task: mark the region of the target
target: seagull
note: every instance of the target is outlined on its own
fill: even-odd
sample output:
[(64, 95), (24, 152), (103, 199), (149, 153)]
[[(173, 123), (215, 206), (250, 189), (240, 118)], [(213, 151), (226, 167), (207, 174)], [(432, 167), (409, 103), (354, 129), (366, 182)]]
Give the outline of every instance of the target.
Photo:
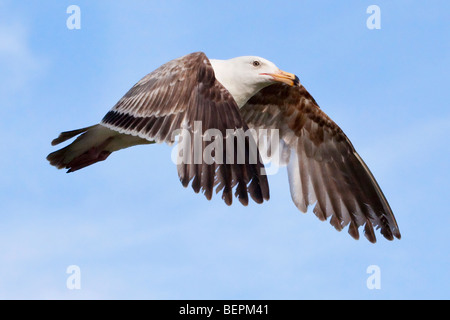
[[(244, 56), (226, 60), (209, 59), (203, 52), (195, 52), (168, 62), (142, 78), (120, 99), (98, 124), (80, 129), (64, 132), (51, 142), (53, 146), (78, 136), (71, 144), (48, 155), (47, 160), (55, 167), (73, 172), (106, 159), (111, 153), (132, 146), (157, 143), (174, 144), (174, 137), (180, 129), (205, 135), (207, 130), (214, 129), (221, 133), (225, 144), (230, 132), (264, 129), (278, 129), (282, 161), (287, 167), (290, 192), (293, 202), (300, 211), (306, 213), (309, 207), (313, 207), (314, 214), (322, 221), (328, 221), (339, 232), (348, 226), (348, 233), (355, 239), (359, 239), (359, 227), (363, 227), (365, 237), (372, 243), (376, 242), (375, 229), (380, 229), (380, 233), (388, 240), (400, 239), (401, 235), (394, 215), (380, 187), (369, 169), (339, 126), (322, 111), (314, 99), (303, 86), (296, 75), (281, 70), (273, 63), (258, 56)], [(209, 201), (214, 193), (222, 192), (222, 198), (227, 205), (232, 205), (233, 195), (244, 205), (248, 205), (249, 196), (258, 204), (270, 199), (268, 181), (261, 158), (250, 161), (250, 147), (254, 142), (251, 135), (245, 135), (243, 149), (225, 149), (222, 156), (216, 154), (215, 158), (225, 161), (177, 163), (178, 175), (184, 188), (190, 184), (196, 193), (202, 192)], [(204, 152), (212, 141), (204, 140), (198, 145)], [(243, 153), (243, 162), (236, 161), (238, 152)], [(182, 152), (193, 153), (195, 149), (191, 146)], [(201, 129), (195, 129), (195, 122), (201, 122)]]

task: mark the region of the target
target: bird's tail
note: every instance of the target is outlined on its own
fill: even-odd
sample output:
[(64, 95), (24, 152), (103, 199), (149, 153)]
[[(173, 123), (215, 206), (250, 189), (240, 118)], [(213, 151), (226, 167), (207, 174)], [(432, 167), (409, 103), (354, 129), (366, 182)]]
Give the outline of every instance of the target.
[(105, 160), (112, 152), (122, 149), (137, 145), (155, 143), (138, 137), (119, 133), (99, 124), (84, 128), (63, 132), (57, 138), (52, 141), (52, 145), (56, 145), (68, 140), (78, 135), (80, 136), (69, 145), (48, 155), (47, 159), (51, 164), (59, 169), (67, 168), (69, 173), (84, 168), (97, 162)]
[(110, 150), (108, 147), (117, 134), (113, 131), (98, 124), (96, 125), (80, 129), (61, 133), (58, 138), (57, 138), (52, 141), (52, 145), (56, 145), (61, 143), (78, 135), (80, 135), (76, 140), (69, 145), (48, 155), (47, 159), (51, 164), (59, 169), (67, 168), (69, 173), (78, 170), (95, 163), (106, 159), (114, 150)]

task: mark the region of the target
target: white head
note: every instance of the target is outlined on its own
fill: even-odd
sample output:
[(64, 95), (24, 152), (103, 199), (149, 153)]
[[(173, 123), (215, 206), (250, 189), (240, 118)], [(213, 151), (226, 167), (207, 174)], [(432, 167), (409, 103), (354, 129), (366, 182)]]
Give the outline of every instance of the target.
[(293, 74), (282, 71), (273, 63), (263, 58), (255, 56), (244, 56), (226, 60), (210, 60), (214, 70), (216, 78), (232, 95), (240, 108), (256, 93), (263, 88), (277, 82), (282, 82), (292, 86), (299, 85), (299, 79)]

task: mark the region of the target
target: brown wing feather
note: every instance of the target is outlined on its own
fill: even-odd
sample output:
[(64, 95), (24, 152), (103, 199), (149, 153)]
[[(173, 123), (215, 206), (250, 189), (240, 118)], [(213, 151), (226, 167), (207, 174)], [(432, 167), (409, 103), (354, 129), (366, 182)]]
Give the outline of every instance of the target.
[(390, 240), (401, 237), (398, 226), (390, 207), (378, 184), (367, 166), (355, 150), (350, 141), (344, 133), (319, 107), (313, 98), (303, 86), (297, 87), (291, 87), (284, 84), (276, 84), (265, 88), (251, 98), (241, 110), (244, 119), (251, 128), (276, 128), (280, 130), (280, 138), (291, 150), (291, 155), (288, 166), (288, 172), (292, 198), (297, 207), (305, 213), (308, 206), (316, 204), (313, 211), (321, 220), (325, 220), (331, 216), (330, 223), (339, 231), (349, 224), (349, 233), (355, 238), (359, 238), (358, 228), (364, 225), (365, 235), (370, 242), (376, 242), (373, 227), (380, 228), (384, 237)]
[[(190, 138), (186, 137), (179, 142), (186, 146), (190, 145), (191, 159), (194, 159), (194, 125), (196, 121), (201, 121), (202, 137), (207, 129), (218, 129), (225, 140), (227, 130), (248, 129), (231, 94), (216, 80), (214, 72), (209, 60), (204, 53), (198, 52), (170, 61), (146, 76), (133, 86), (102, 120), (101, 124), (111, 129), (122, 133), (140, 137), (151, 141), (173, 143), (175, 130), (184, 129), (190, 133)], [(235, 194), (245, 206), (248, 202), (248, 192), (255, 202), (260, 203), (269, 199), (269, 191), (267, 177), (261, 174), (263, 165), (258, 156), (258, 161), (254, 165), (249, 162), (248, 147), (251, 137), (247, 137), (246, 158), (243, 164), (216, 163), (206, 164), (201, 156), (202, 163), (182, 163), (178, 165), (178, 171), (181, 182), (186, 187), (192, 180), (192, 187), (196, 193), (202, 191), (208, 199), (211, 199), (214, 187), (218, 193), (222, 189), (222, 197), (229, 206), (232, 202), (232, 188), (236, 188)], [(201, 154), (212, 141), (201, 141)], [(222, 156), (226, 158), (226, 149)]]

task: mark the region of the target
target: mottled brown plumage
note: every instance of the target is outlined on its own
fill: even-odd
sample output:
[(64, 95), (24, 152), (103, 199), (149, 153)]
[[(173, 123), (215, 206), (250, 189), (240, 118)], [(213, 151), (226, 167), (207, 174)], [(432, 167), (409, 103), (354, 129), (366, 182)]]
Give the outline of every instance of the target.
[[(183, 128), (192, 133), (190, 145), (192, 153), (194, 152), (193, 131), (195, 121), (201, 121), (203, 133), (208, 129), (218, 129), (222, 134), (225, 147), (226, 129), (248, 129), (233, 98), (227, 90), (216, 80), (213, 68), (205, 54), (198, 52), (169, 62), (147, 75), (128, 91), (124, 96), (103, 119), (101, 124), (120, 133), (136, 136), (151, 141), (173, 143), (175, 130)], [(240, 164), (235, 161), (233, 165), (226, 163), (227, 151), (224, 149), (222, 164), (214, 163), (210, 164), (202, 163), (183, 163), (178, 165), (178, 171), (182, 184), (186, 187), (192, 180), (192, 186), (195, 192), (202, 192), (210, 200), (215, 186), (217, 192), (222, 191), (222, 197), (229, 206), (232, 202), (232, 189), (236, 187), (235, 194), (243, 205), (248, 205), (248, 193), (256, 203), (261, 203), (269, 198), (269, 190), (267, 176), (261, 174), (261, 170), (264, 166), (258, 157), (256, 164), (251, 164), (248, 160), (248, 149), (249, 140), (247, 142), (245, 163)], [(202, 141), (201, 154), (211, 142)]]
[(312, 97), (303, 86), (293, 87), (283, 84), (275, 84), (265, 88), (252, 97), (241, 110), (244, 119), (251, 128), (276, 128), (280, 130), (280, 138), (285, 146), (291, 150), (290, 157), (287, 161), (292, 200), (301, 211), (306, 212), (308, 206), (315, 204), (314, 212), (320, 220), (326, 220), (331, 216), (330, 223), (339, 231), (349, 224), (349, 232), (354, 238), (359, 239), (358, 227), (364, 226), (365, 236), (372, 242), (377, 242), (373, 227), (380, 228), (384, 237), (390, 240), (402, 237), (391, 209), (378, 184), (370, 171), (340, 127), (323, 112)]

